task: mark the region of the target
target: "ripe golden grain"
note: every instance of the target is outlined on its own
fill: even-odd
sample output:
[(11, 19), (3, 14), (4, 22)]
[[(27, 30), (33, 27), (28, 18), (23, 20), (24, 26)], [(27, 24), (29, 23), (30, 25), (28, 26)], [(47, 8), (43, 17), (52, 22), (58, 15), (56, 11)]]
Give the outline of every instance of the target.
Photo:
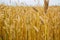
[[(44, 14), (43, 8), (41, 7), (21, 7), (23, 6), (17, 7), (19, 6), (15, 7), (11, 6), (0, 5), (0, 40), (45, 40), (45, 36), (47, 40), (60, 40), (60, 7), (55, 6), (57, 7), (49, 7), (48, 12), (47, 10), (47, 14)], [(45, 30), (45, 26), (46, 27), (48, 28)], [(46, 31), (46, 35), (45, 32), (45, 31)]]

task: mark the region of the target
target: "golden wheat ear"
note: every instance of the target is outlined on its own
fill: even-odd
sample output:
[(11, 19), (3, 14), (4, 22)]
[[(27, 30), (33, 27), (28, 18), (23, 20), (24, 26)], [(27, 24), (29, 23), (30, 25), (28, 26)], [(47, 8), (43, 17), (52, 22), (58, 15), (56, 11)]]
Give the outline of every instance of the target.
[(44, 0), (44, 8), (45, 14), (47, 11), (49, 3), (49, 0)]

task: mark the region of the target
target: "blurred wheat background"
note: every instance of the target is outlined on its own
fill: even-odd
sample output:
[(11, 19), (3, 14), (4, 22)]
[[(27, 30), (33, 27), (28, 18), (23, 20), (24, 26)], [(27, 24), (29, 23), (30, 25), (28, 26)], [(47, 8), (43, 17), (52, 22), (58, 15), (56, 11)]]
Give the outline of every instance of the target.
[[(0, 5), (0, 40), (60, 40), (60, 6), (50, 6), (50, 7), (48, 7), (48, 10), (46, 14), (44, 13), (44, 10), (43, 7), (36, 6), (36, 7), (28, 7), (28, 6), (26, 7), (26, 6), (16, 6), (16, 7), (13, 7), (13, 6)], [(44, 28), (47, 27), (47, 29)], [(46, 30), (46, 31), (45, 30)], [(45, 32), (46, 32), (46, 33)]]

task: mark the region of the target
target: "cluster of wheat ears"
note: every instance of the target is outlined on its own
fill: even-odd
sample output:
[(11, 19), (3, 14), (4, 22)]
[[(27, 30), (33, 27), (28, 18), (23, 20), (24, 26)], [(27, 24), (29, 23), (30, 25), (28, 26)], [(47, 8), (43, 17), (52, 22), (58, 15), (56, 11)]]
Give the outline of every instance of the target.
[[(35, 7), (19, 6), (14, 7), (12, 6), (0, 5), (0, 40), (60, 40), (60, 7), (58, 6), (52, 7), (54, 6), (48, 7), (48, 11), (46, 7), (45, 8), (45, 9), (42, 7), (37, 6)], [(47, 12), (44, 11), (47, 10)]]

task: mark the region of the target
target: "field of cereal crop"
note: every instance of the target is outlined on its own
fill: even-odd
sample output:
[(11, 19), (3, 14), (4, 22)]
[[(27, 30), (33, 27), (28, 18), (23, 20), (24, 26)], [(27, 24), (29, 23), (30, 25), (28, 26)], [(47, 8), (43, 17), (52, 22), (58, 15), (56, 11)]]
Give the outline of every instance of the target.
[(44, 11), (43, 7), (29, 7), (19, 6), (21, 7), (18, 6), (14, 7), (12, 6), (0, 5), (0, 40), (60, 40), (60, 6), (53, 6), (49, 7), (47, 13), (44, 13)]

